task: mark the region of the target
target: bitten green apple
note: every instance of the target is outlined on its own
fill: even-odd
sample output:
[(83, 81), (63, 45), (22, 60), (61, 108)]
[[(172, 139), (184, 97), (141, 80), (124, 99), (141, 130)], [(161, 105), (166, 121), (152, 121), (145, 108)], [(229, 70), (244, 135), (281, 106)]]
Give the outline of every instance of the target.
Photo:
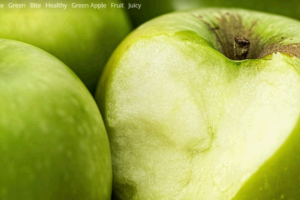
[[(16, 0), (12, 3), (18, 4), (25, 4), (27, 8), (9, 8), (7, 4), (13, 2), (7, 0), (3, 8), (0, 13), (0, 38), (12, 39), (28, 43), (41, 48), (45, 50), (61, 60), (76, 73), (86, 86), (93, 93), (95, 89), (100, 75), (107, 60), (115, 48), (130, 31), (130, 24), (124, 9), (110, 8), (112, 2), (118, 4), (119, 0), (104, 0), (100, 3), (96, 3), (92, 0), (83, 0), (74, 2), (64, 1), (57, 2), (53, 0), (47, 1), (40, 0), (33, 2), (41, 5), (41, 8), (30, 8), (32, 2), (25, 0)], [(69, 5), (65, 8), (50, 8), (60, 3)], [(101, 4), (106, 4), (106, 8), (96, 7)], [(83, 8), (87, 3), (91, 7)], [(92, 2), (95, 7), (92, 7)]]
[[(128, 10), (129, 13), (134, 26), (137, 26), (148, 20), (160, 15), (171, 12), (176, 11), (190, 9), (210, 7), (217, 7), (240, 8), (253, 9), (261, 11), (279, 14), (284, 15), (295, 18), (300, 20), (299, 4), (299, 0), (291, 0), (287, 1), (277, 0), (253, 0), (249, 1), (231, 0), (164, 0), (163, 2), (160, 0), (122, 0), (126, 5), (126, 7), (130, 6)], [(142, 6), (140, 8), (134, 7), (134, 4), (139, 4)]]
[(91, 95), (79, 78), (66, 66), (56, 58), (44, 51), (33, 46), (16, 41), (0, 39), (0, 175), (0, 200), (7, 200), (93, 200), (97, 199), (110, 200), (112, 179), (111, 158), (108, 140), (102, 119), (96, 104)]
[(113, 195), (115, 199), (152, 200), (162, 199), (193, 200), (249, 200), (298, 199), (300, 192), (300, 119), (300, 22), (284, 17), (251, 11), (235, 9), (202, 9), (193, 11), (170, 14), (152, 20), (139, 27), (122, 42), (110, 59), (99, 82), (96, 95), (97, 102), (102, 112), (110, 140), (114, 175), (113, 182)]

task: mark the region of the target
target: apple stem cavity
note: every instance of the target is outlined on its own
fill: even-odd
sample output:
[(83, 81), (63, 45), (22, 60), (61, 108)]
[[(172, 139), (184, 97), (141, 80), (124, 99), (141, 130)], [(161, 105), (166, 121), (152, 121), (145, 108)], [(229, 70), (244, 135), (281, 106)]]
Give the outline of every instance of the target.
[(250, 49), (250, 41), (245, 38), (238, 36), (237, 35), (234, 39), (234, 54), (235, 60), (242, 60), (246, 59), (248, 53)]

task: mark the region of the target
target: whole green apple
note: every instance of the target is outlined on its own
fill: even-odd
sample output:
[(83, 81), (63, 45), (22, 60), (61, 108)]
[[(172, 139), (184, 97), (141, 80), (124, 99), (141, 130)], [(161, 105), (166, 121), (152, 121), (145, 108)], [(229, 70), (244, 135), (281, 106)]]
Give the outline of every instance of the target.
[[(8, 5), (12, 1), (5, 1), (4, 6), (0, 13), (0, 38), (13, 39), (34, 45), (47, 51), (62, 61), (75, 72), (91, 92), (93, 93), (95, 89), (100, 75), (109, 57), (115, 48), (129, 32), (131, 29), (127, 16), (124, 9), (111, 8), (111, 3), (117, 4), (119, 0), (104, 0), (100, 2), (107, 7), (98, 8), (96, 5), (101, 4), (91, 0), (83, 0), (71, 3), (67, 1), (58, 2), (51, 0), (46, 2), (42, 0), (33, 2), (41, 5), (41, 8), (31, 8), (31, 3), (26, 0), (17, 0), (14, 4), (25, 4), (26, 8), (9, 8)], [(49, 7), (61, 4), (67, 4), (66, 10), (64, 7), (58, 8)], [(89, 5), (89, 8), (82, 8), (85, 4)]]
[(111, 158), (108, 140), (102, 119), (96, 104), (91, 95), (79, 78), (66, 66), (56, 58), (40, 49), (27, 44), (11, 40), (0, 39), (0, 156), (0, 200), (94, 200), (98, 199), (109, 200), (111, 196), (112, 179)]
[(300, 20), (299, 4), (299, 0), (291, 0), (287, 1), (277, 0), (253, 0), (249, 1), (231, 0), (164, 0), (163, 2), (160, 0), (122, 0), (127, 8), (134, 26), (137, 26), (148, 20), (160, 15), (171, 12), (176, 11), (188, 9), (202, 8), (209, 7), (217, 7), (240, 8), (244, 8), (251, 9), (284, 15), (295, 18)]
[(122, 42), (110, 59), (101, 77), (96, 94), (96, 99), (102, 113), (109, 137), (112, 153), (113, 173), (113, 195), (115, 199), (154, 200), (180, 200), (249, 200), (298, 199), (300, 192), (300, 119), (300, 22), (284, 17), (240, 9), (202, 9), (165, 15), (150, 21), (139, 27)]

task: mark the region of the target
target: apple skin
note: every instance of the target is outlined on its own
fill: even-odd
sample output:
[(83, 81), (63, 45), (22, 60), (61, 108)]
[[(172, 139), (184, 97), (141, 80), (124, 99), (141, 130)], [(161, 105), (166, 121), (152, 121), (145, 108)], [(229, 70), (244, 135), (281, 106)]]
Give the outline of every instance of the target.
[[(80, 9), (72, 8), (70, 3), (66, 2), (61, 3), (68, 3), (67, 9), (56, 9), (44, 8), (45, 1), (37, 1), (33, 2), (42, 4), (42, 8), (38, 9), (30, 8), (27, 0), (18, 0), (17, 3), (26, 3), (28, 8), (22, 9), (10, 9), (6, 7), (1, 9), (0, 18), (0, 25), (2, 29), (0, 34), (0, 38), (10, 39), (20, 41), (34, 45), (50, 53), (62, 61), (76, 73), (90, 91), (93, 93), (96, 87), (100, 75), (109, 57), (115, 48), (130, 31), (131, 27), (127, 14), (124, 9), (109, 8), (111, 3), (118, 3), (118, 0), (104, 0), (102, 2), (107, 4), (107, 8), (99, 9), (87, 8), (89, 9)], [(85, 1), (78, 1), (75, 3), (90, 4), (96, 2), (87, 0)], [(47, 3), (57, 3), (57, 1), (47, 1)], [(4, 2), (11, 3), (9, 0)]]
[(34, 46), (13, 40), (0, 39), (0, 152), (1, 156), (0, 163), (1, 176), (0, 181), (0, 200), (35, 200), (39, 199), (50, 200), (80, 199), (91, 200), (98, 199), (109, 200), (111, 196), (112, 173), (109, 143), (103, 121), (93, 97), (80, 80), (69, 68), (56, 58), (48, 53)]
[(298, 169), (300, 165), (300, 147), (299, 149), (300, 120), (298, 120), (297, 125), (286, 142), (282, 146), (256, 173), (253, 177), (249, 179), (247, 183), (243, 186), (233, 199), (234, 200), (249, 200), (272, 199), (297, 199), (299, 196), (299, 189), (300, 185), (299, 180), (300, 178)]
[[(158, 199), (245, 200), (282, 199), (298, 199), (300, 191), (300, 155), (299, 141), (300, 113), (300, 22), (285, 17), (240, 9), (201, 9), (165, 15), (149, 21), (136, 29), (119, 46), (110, 59), (100, 79), (96, 93), (96, 101), (101, 111), (110, 141), (113, 167), (113, 199), (153, 200)], [(233, 42), (236, 35), (247, 38), (251, 44), (247, 59), (239, 61), (233, 60)]]
[(126, 5), (134, 3), (142, 4), (141, 9), (128, 9), (130, 16), (134, 26), (136, 27), (145, 22), (153, 18), (166, 13), (183, 10), (189, 9), (202, 8), (214, 7), (235, 8), (240, 8), (251, 9), (260, 11), (267, 12), (288, 16), (296, 19), (300, 19), (300, 14), (298, 9), (299, 5), (299, 2), (295, 0), (287, 1), (278, 0), (270, 1), (264, 1), (256, 0), (250, 1), (228, 0), (227, 1), (221, 0), (166, 0), (162, 3), (161, 1), (157, 0), (150, 1), (146, 0), (122, 0)]

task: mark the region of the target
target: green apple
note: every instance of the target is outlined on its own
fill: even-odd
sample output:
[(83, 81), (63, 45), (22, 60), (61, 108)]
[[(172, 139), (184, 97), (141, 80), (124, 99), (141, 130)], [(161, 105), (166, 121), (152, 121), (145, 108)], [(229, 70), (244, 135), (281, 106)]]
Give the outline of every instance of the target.
[[(19, 4), (25, 4), (27, 8), (9, 8), (8, 5), (11, 1), (0, 2), (4, 4), (4, 8), (0, 11), (0, 38), (12, 39), (28, 43), (41, 48), (47, 51), (62, 61), (75, 72), (91, 92), (93, 93), (96, 87), (100, 75), (105, 65), (107, 60), (115, 48), (130, 31), (130, 24), (124, 9), (111, 8), (111, 3), (118, 3), (119, 0), (105, 0), (100, 2), (106, 4), (106, 8), (78, 8), (84, 4), (92, 5), (99, 4), (92, 0), (82, 0), (71, 3), (67, 1), (61, 1), (59, 2), (51, 0), (46, 2), (42, 0), (33, 2), (40, 4), (42, 8), (30, 8), (31, 2), (27, 0), (18, 0), (12, 3)], [(60, 4), (58, 3), (68, 4), (66, 9), (62, 8), (46, 8), (46, 4)]]
[[(215, 7), (242, 8), (253, 9), (261, 11), (280, 14), (295, 18), (300, 20), (299, 1), (295, 0), (286, 1), (278, 0), (253, 0), (249, 1), (231, 0), (164, 0), (163, 2), (160, 0), (122, 0), (126, 5), (126, 7), (130, 6), (128, 10), (134, 26), (137, 26), (148, 20), (160, 15), (171, 12), (176, 11), (188, 9), (202, 8), (207, 7)], [(134, 6), (135, 3), (141, 5), (140, 7)]]
[(113, 169), (113, 195), (115, 199), (152, 200), (162, 199), (207, 200), (249, 200), (298, 199), (300, 192), (300, 67), (300, 22), (284, 17), (240, 9), (201, 9), (165, 15), (150, 21), (139, 27), (122, 42), (110, 59), (101, 77), (96, 94), (96, 100), (102, 112), (111, 145)]
[(76, 75), (58, 59), (38, 48), (18, 41), (0, 39), (0, 165), (0, 200), (94, 200), (98, 199), (109, 200), (111, 196), (112, 179), (111, 158), (107, 134), (98, 108), (90, 93)]

